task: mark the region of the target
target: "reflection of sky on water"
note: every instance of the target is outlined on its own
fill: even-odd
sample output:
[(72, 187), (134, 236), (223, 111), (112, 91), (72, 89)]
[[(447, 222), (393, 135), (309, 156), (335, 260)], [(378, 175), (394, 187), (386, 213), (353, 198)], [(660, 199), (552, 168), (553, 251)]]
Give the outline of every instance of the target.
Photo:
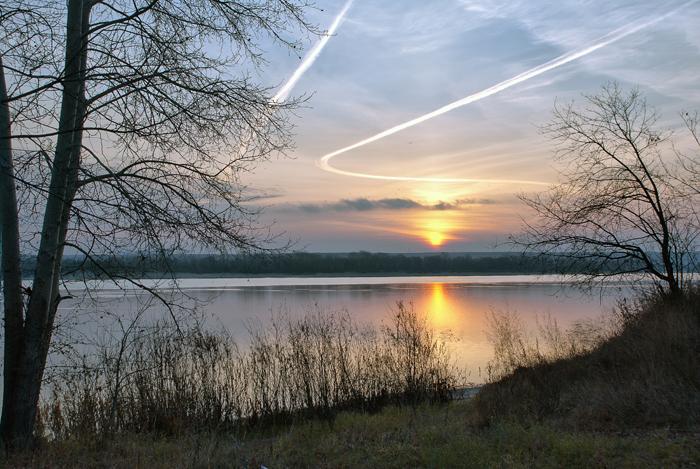
[[(194, 300), (212, 318), (212, 322), (227, 329), (242, 346), (247, 343), (248, 328), (253, 324), (265, 324), (274, 316), (280, 314), (294, 318), (313, 311), (332, 312), (346, 310), (358, 323), (379, 325), (386, 321), (398, 301), (412, 304), (418, 312), (426, 314), (428, 322), (441, 336), (446, 337), (457, 364), (468, 369), (472, 380), (480, 381), (478, 369), (483, 369), (491, 356), (492, 348), (486, 336), (488, 325), (487, 316), (490, 311), (509, 311), (518, 313), (526, 326), (535, 329), (538, 319), (550, 314), (563, 327), (577, 320), (599, 317), (604, 311), (609, 311), (615, 300), (628, 291), (623, 287), (607, 287), (603, 295), (585, 296), (573, 287), (542, 283), (527, 284), (519, 283), (467, 284), (436, 282), (405, 284), (388, 283), (382, 284), (320, 285), (317, 278), (315, 285), (302, 285), (220, 288), (192, 288), (185, 291), (191, 298), (181, 300), (183, 307)], [(132, 314), (146, 303), (156, 310), (163, 307), (144, 294), (119, 294), (114, 291), (106, 291), (90, 301), (78, 300), (63, 303), (62, 309), (74, 308), (107, 310), (126, 315)]]

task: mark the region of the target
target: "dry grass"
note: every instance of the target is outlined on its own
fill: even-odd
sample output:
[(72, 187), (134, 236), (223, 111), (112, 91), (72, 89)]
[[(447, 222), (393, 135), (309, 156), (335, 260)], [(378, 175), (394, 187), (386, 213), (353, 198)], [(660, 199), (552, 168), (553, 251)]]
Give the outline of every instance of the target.
[(41, 412), (41, 433), (45, 438), (64, 440), (76, 438), (97, 440), (122, 433), (148, 433), (172, 435), (206, 431), (223, 431), (253, 426), (284, 424), (308, 417), (331, 417), (343, 409), (372, 410), (391, 403), (410, 403), (448, 400), (454, 385), (454, 373), (444, 344), (436, 338), (423, 317), (399, 302), (389, 324), (378, 330), (356, 325), (346, 313), (333, 314), (316, 311), (299, 320), (276, 320), (270, 328), (253, 330), (249, 347), (240, 350), (226, 333), (207, 332), (196, 324), (182, 334), (164, 322), (130, 328), (122, 337), (98, 349), (96, 354), (54, 376), (50, 392)]
[(495, 379), (479, 393), (476, 402), (483, 424), (506, 418), (531, 419), (554, 419), (569, 428), (622, 429), (649, 427), (690, 427), (700, 424), (700, 292), (689, 292), (684, 297), (671, 299), (649, 298), (631, 307), (620, 306), (616, 326), (549, 334), (558, 346), (543, 347), (538, 341), (527, 340), (510, 317), (497, 318), (494, 333), (497, 355), (493, 367)]
[(591, 467), (595, 468), (692, 467), (700, 458), (700, 433), (676, 433), (665, 430), (633, 434), (619, 434), (567, 431), (545, 424), (529, 424), (501, 421), (484, 428), (474, 426), (474, 408), (470, 402), (462, 401), (438, 405), (388, 407), (377, 413), (340, 412), (334, 420), (312, 420), (263, 432), (258, 430), (246, 434), (225, 432), (188, 434), (171, 437), (151, 435), (127, 434), (97, 442), (74, 440), (47, 443), (35, 452), (15, 457), (6, 463), (7, 467), (98, 468), (145, 468), (152, 469), (177, 467), (208, 468), (246, 467), (258, 469), (262, 466), (273, 468), (294, 467), (334, 468), (359, 467), (403, 468), (408, 467), (440, 467), (479, 468), (490, 467), (531, 468)]

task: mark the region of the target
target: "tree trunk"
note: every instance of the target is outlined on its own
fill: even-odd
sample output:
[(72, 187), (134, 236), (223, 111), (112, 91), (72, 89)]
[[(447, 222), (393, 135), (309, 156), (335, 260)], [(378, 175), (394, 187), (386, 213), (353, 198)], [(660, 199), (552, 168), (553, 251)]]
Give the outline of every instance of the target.
[(16, 386), (16, 378), (22, 345), (23, 321), (23, 304), (21, 280), (18, 210), (14, 174), (10, 124), (11, 120), (2, 58), (0, 56), (0, 195), (1, 250), (4, 311), (4, 354), (3, 383), (4, 395), (0, 425), (0, 435), (5, 436), (5, 428), (12, 427), (10, 405), (16, 400), (12, 394)]
[(667, 222), (664, 218), (663, 223), (663, 240), (661, 250), (662, 260), (666, 274), (669, 293), (673, 296), (680, 293), (681, 287), (679, 284), (678, 277), (679, 272), (676, 271), (676, 266), (672, 260), (672, 257), (669, 238), (670, 238), (669, 230), (667, 224)]
[(15, 385), (11, 391), (4, 391), (12, 400), (7, 403), (9, 416), (3, 435), (5, 442), (12, 448), (26, 448), (32, 443), (41, 386), (55, 315), (59, 300), (58, 283), (68, 220), (76, 185), (84, 114), (84, 81), (88, 22), (90, 7), (90, 0), (69, 0), (68, 5), (65, 67), (61, 110), (56, 148), (35, 271), (32, 292), (27, 309), (23, 333), (23, 340)]

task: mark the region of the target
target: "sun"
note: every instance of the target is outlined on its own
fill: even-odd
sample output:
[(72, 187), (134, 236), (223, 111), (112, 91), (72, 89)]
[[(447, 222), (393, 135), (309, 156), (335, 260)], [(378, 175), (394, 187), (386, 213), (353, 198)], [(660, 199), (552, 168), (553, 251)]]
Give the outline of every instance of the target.
[(427, 239), (430, 245), (434, 247), (438, 247), (443, 245), (445, 238), (443, 234), (438, 232), (429, 232), (431, 233), (427, 233)]
[(439, 218), (433, 218), (424, 223), (422, 232), (422, 236), (430, 246), (435, 247), (443, 246), (450, 238), (451, 227), (450, 223), (443, 219)]

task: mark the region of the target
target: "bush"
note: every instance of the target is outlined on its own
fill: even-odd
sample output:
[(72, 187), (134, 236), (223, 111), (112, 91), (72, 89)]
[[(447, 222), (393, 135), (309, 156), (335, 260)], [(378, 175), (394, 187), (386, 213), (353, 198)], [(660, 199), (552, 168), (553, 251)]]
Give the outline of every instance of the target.
[(341, 409), (374, 409), (389, 403), (448, 400), (454, 386), (454, 374), (445, 345), (436, 338), (423, 317), (402, 303), (398, 303), (390, 323), (379, 329), (363, 327), (353, 322), (347, 313), (325, 313), (317, 310), (298, 320), (276, 318), (270, 328), (251, 329), (250, 346), (243, 350), (224, 332), (206, 331), (197, 322), (181, 333), (171, 322), (160, 322), (128, 328), (123, 336), (55, 376), (41, 412), (42, 427), (47, 436), (62, 439), (78, 436), (101, 436), (118, 432), (152, 432), (168, 434), (287, 422), (299, 416), (331, 416)]

